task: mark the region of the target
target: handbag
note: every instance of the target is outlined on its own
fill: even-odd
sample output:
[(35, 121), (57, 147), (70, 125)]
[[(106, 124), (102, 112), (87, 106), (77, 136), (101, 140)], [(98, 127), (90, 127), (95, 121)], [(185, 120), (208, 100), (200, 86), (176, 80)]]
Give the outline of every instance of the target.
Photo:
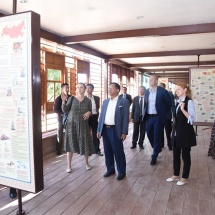
[(65, 127), (67, 125), (69, 112), (71, 108), (74, 97), (72, 96), (71, 100), (71, 104), (70, 108), (68, 112), (64, 112), (63, 115), (62, 123)]

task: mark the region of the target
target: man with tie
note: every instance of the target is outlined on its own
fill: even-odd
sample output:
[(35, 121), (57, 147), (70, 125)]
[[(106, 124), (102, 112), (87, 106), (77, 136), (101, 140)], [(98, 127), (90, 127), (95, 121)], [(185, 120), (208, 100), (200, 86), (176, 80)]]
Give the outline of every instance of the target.
[[(144, 86), (140, 86), (139, 89), (139, 96), (134, 97), (133, 102), (131, 117), (131, 119), (133, 123), (133, 131), (132, 142), (132, 146), (129, 148), (133, 149), (136, 148), (137, 142), (138, 140), (138, 146), (139, 144), (140, 149), (144, 149), (143, 142), (145, 138), (145, 116), (144, 118), (145, 113), (144, 109), (145, 109), (144, 95), (145, 91), (146, 90)], [(138, 139), (138, 137), (139, 138), (139, 142)]]
[(100, 104), (100, 99), (99, 97), (92, 94), (94, 89), (94, 85), (92, 84), (87, 84), (86, 87), (87, 97), (91, 100), (92, 106), (92, 114), (89, 118), (88, 120), (89, 126), (92, 131), (93, 140), (94, 146), (96, 153), (97, 154), (100, 156), (104, 156), (103, 155), (100, 150), (99, 146), (100, 142), (98, 138), (97, 137), (97, 132), (98, 120)]
[(164, 126), (166, 122), (168, 113), (171, 109), (171, 100), (169, 94), (166, 90), (159, 86), (157, 86), (158, 82), (158, 79), (156, 75), (151, 75), (149, 79), (149, 82), (150, 88), (146, 90), (145, 96), (146, 108), (146, 129), (148, 138), (153, 149), (153, 153), (151, 157), (152, 158), (150, 163), (151, 165), (155, 165), (157, 163), (157, 159), (158, 155), (161, 150), (162, 134), (164, 131)]
[(123, 141), (125, 140), (128, 133), (129, 113), (129, 104), (128, 100), (118, 96), (120, 89), (120, 85), (117, 83), (111, 83), (109, 86), (109, 92), (110, 98), (104, 100), (102, 107), (98, 125), (97, 132), (97, 136), (100, 140), (101, 136), (103, 136), (104, 151), (105, 155), (105, 160), (107, 171), (104, 175), (104, 177), (108, 177), (115, 173), (115, 170), (114, 157), (115, 159), (118, 172), (117, 180), (122, 180), (126, 175), (126, 162), (124, 150), (123, 145)]
[(127, 94), (127, 88), (125, 87), (122, 88), (122, 94), (118, 97), (120, 97), (124, 98), (128, 100), (130, 105), (131, 105), (132, 101), (132, 99), (131, 95)]

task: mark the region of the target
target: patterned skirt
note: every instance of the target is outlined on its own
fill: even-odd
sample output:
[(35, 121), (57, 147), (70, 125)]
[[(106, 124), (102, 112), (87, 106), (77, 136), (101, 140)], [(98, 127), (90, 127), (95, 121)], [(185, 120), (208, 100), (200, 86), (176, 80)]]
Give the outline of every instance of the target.
[(215, 158), (215, 122), (214, 122), (211, 133), (210, 146), (209, 147), (208, 156), (211, 156), (214, 160)]

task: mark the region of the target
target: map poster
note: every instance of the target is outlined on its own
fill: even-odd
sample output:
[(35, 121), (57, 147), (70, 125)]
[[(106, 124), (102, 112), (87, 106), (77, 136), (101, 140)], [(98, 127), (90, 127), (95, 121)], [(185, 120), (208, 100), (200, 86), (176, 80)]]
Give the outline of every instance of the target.
[(200, 67), (196, 68), (190, 68), (190, 84), (192, 92), (192, 95), (195, 106), (196, 116), (196, 120), (195, 124), (200, 124), (204, 125), (212, 124), (215, 120), (215, 66), (214, 68), (208, 67)]
[[(43, 180), (42, 151), (41, 126), (39, 130), (40, 112), (40, 91), (35, 91), (35, 87), (40, 88), (39, 56), (40, 52), (39, 44), (40, 38), (39, 34), (40, 30), (40, 16), (33, 12), (27, 12), (0, 18), (0, 184), (18, 189), (35, 193), (43, 189)], [(39, 101), (34, 100), (35, 96), (39, 98)]]

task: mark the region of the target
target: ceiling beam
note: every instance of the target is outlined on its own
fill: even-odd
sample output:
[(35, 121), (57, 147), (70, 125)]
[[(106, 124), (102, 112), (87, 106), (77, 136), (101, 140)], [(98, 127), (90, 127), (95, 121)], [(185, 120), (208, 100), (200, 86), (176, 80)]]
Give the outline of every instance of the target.
[(62, 44), (62, 37), (53, 33), (47, 31), (43, 29), (41, 29), (40, 32), (40, 37), (41, 37), (43, 38), (59, 44)]
[(155, 74), (159, 76), (181, 76), (186, 77), (184, 76), (189, 76), (189, 72), (185, 73), (153, 73), (151, 74)]
[(107, 55), (104, 54), (89, 47), (85, 46), (81, 44), (62, 44), (64, 45), (77, 50), (93, 55), (104, 59), (108, 59)]
[[(197, 60), (196, 62), (173, 62), (157, 63), (151, 63), (135, 64), (130, 64), (130, 67), (134, 68), (141, 67), (149, 67), (164, 66), (197, 66), (198, 64)], [(215, 61), (201, 61), (203, 62), (199, 62), (199, 65), (215, 65)]]
[(145, 69), (139, 68), (137, 69), (141, 69), (142, 72), (151, 72), (162, 71), (166, 72), (167, 71), (173, 71), (171, 72), (178, 71), (189, 71), (189, 68), (163, 68), (155, 69), (157, 68), (153, 69)]
[(106, 32), (89, 34), (83, 35), (69, 36), (63, 37), (63, 43), (77, 43), (95, 40), (103, 40), (108, 39), (123, 38), (134, 37), (155, 36), (169, 36), (176, 35), (195, 34), (206, 33), (215, 32), (215, 23), (207, 23), (205, 24), (188, 25), (178, 26), (167, 27), (151, 28), (146, 29), (126, 30), (122, 31)]
[(130, 58), (145, 57), (154, 57), (171, 56), (179, 56), (196, 55), (204, 55), (215, 54), (215, 49), (202, 49), (198, 50), (190, 50), (172, 51), (154, 52), (135, 53), (120, 54), (108, 55), (108, 59), (126, 58)]

